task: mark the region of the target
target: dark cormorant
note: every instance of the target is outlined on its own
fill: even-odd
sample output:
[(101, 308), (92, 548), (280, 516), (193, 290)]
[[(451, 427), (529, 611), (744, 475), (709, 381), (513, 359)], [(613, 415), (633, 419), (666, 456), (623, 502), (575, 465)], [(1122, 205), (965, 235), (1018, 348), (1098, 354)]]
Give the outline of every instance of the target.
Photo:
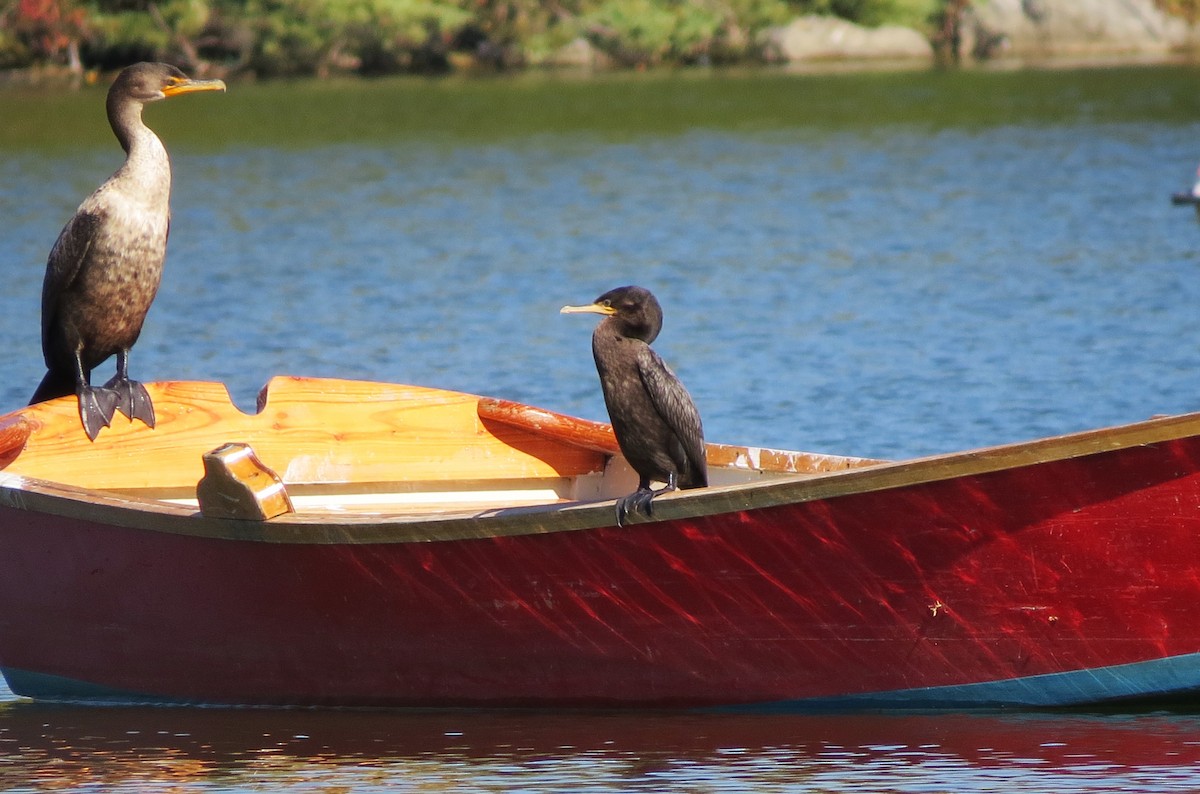
[[(625, 285), (602, 294), (592, 305), (562, 307), (561, 313), (598, 313), (606, 316), (593, 333), (592, 348), (610, 420), (622, 453), (640, 477), (638, 491), (617, 501), (617, 524), (622, 525), (627, 514), (645, 509), (647, 516), (652, 513), (651, 499), (662, 492), (707, 486), (707, 470), (701, 418), (687, 390), (650, 345), (662, 329), (662, 310), (655, 296), (644, 288)], [(667, 483), (658, 492), (650, 488), (651, 481)]]
[[(106, 105), (109, 122), (127, 157), (122, 167), (83, 202), (61, 232), (48, 257), (42, 296), (42, 343), (47, 372), (30, 403), (77, 393), (81, 419), (89, 438), (94, 440), (101, 428), (109, 425), (116, 410), (154, 427), (154, 409), (144, 386), (128, 378), (128, 358), (160, 283), (169, 227), (170, 161), (161, 141), (141, 120), (145, 103), (192, 92), (226, 89), (220, 80), (191, 80), (172, 65), (142, 62), (122, 70), (108, 92)], [(117, 356), (116, 376), (101, 388), (91, 387), (91, 370), (113, 355)]]

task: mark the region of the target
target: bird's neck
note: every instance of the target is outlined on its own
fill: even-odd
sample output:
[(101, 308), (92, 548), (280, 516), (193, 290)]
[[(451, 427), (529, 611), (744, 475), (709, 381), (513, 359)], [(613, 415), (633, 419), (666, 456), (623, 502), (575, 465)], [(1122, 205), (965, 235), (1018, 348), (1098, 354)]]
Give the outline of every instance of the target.
[(108, 108), (110, 124), (119, 142), (127, 154), (127, 159), (114, 177), (137, 183), (138, 191), (146, 200), (165, 203), (169, 196), (171, 184), (171, 171), (168, 155), (160, 139), (142, 120), (142, 104), (135, 102), (125, 102), (112, 105)]
[(131, 154), (139, 139), (147, 133), (154, 135), (145, 125), (142, 119), (142, 103), (118, 96), (109, 96), (106, 108), (110, 125), (119, 142), (127, 154)]
[(657, 335), (657, 330), (641, 323), (633, 323), (617, 317), (608, 317), (597, 326), (597, 330), (603, 329), (603, 332), (622, 339), (632, 343), (650, 344)]

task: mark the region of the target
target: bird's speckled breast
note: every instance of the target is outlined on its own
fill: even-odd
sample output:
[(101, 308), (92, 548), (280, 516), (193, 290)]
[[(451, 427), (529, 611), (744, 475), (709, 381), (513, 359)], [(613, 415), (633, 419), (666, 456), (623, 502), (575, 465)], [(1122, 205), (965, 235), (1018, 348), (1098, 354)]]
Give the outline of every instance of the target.
[[(165, 257), (170, 214), (165, 201), (146, 200), (162, 194), (160, 190), (137, 184), (121, 185), (115, 178), (99, 188), (85, 204), (103, 205), (109, 220), (98, 228), (77, 282), (65, 301), (77, 303), (81, 334), (89, 339), (86, 346), (105, 356), (135, 341), (160, 284)], [(87, 321), (92, 315), (98, 319), (94, 324)]]

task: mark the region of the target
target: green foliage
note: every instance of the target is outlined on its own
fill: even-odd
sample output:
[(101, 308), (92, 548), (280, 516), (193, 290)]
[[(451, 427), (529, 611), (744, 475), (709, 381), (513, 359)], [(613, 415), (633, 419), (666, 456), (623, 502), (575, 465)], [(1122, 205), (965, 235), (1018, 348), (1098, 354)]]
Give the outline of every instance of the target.
[(247, 16), (258, 21), (255, 46), (248, 63), (254, 69), (268, 74), (291, 75), (315, 69), (324, 55), (325, 43), (332, 38), (333, 18), (318, 0), (251, 0), (247, 8)]
[(676, 22), (670, 37), (670, 51), (674, 59), (689, 62), (710, 57), (718, 41), (722, 38), (728, 18), (718, 3), (706, 3), (698, 2), (693, 5), (683, 4), (676, 7)]
[(785, 0), (602, 0), (581, 16), (583, 31), (599, 46), (621, 62), (642, 65), (667, 61), (688, 63), (702, 61), (738, 60), (748, 54), (755, 33), (768, 26), (785, 23), (791, 15)]
[(158, 4), (159, 11), (167, 28), (175, 34), (189, 39), (199, 36), (203, 31), (211, 13), (210, 4), (205, 0), (169, 0)]
[(933, 15), (946, 4), (945, 0), (793, 0), (789, 4), (795, 12), (809, 14), (834, 15), (866, 26), (877, 26), (885, 24), (898, 24), (921, 28), (926, 26)]
[(89, 18), (90, 34), (84, 48), (84, 55), (88, 60), (106, 66), (143, 60), (162, 60), (166, 58), (171, 42), (170, 31), (159, 28), (148, 14), (138, 11), (94, 12)]
[(339, 67), (373, 71), (398, 70), (413, 63), (415, 53), (424, 48), (437, 48), (445, 31), (452, 31), (470, 21), (470, 14), (453, 4), (426, 0), (249, 0), (245, 13), (258, 21), (255, 51), (249, 64), (258, 71), (268, 74), (301, 74), (328, 71)]
[[(111, 68), (140, 59), (168, 60), (196, 68), (207, 58), (216, 69), (247, 70), (263, 76), (428, 71), (467, 61), (503, 66), (541, 61), (575, 39), (585, 38), (619, 64), (640, 65), (753, 60), (759, 32), (805, 13), (834, 14), (863, 24), (898, 23), (923, 28), (947, 0), (559, 0), (550, 3), (537, 0), (13, 0), (0, 6), (0, 67), (20, 66), (39, 61), (64, 61), (68, 45), (79, 48), (86, 66)], [(1200, 0), (1170, 0), (1180, 5)]]
[(599, 46), (621, 61), (629, 63), (657, 63), (670, 51), (672, 34), (675, 28), (676, 17), (664, 4), (653, 0), (609, 0), (583, 16), (582, 21), (589, 34)]
[(774, 25), (783, 25), (796, 15), (791, 6), (786, 0), (730, 0), (726, 4), (732, 13), (749, 30), (755, 30)]
[(20, 67), (32, 61), (32, 54), (27, 46), (16, 34), (5, 27), (0, 26), (0, 69), (8, 69)]
[(906, 26), (925, 31), (931, 26), (932, 20), (936, 18), (946, 6), (945, 0), (892, 0), (890, 15), (883, 21), (887, 24), (893, 24)]

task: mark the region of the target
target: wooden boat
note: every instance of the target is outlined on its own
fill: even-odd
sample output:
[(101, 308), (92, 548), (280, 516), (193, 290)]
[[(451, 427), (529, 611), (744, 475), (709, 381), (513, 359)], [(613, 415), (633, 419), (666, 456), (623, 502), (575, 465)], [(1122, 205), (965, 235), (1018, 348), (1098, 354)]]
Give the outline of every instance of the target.
[(1189, 697), (1200, 685), (1200, 417), (1180, 416), (1017, 444), (897, 462), (713, 444), (708, 447), (712, 487), (659, 496), (652, 519), (615, 527), (614, 498), (632, 490), (637, 480), (620, 459), (608, 426), (508, 402), (434, 389), (353, 381), (276, 378), (264, 391), (256, 414), (241, 413), (218, 383), (149, 383), (159, 420), (156, 430), (119, 418), (91, 444), (83, 433), (73, 397), (29, 407), (0, 418), (0, 668), (14, 693), (41, 700), (330, 706), (667, 708), (802, 711), (836, 708), (1044, 707)]

